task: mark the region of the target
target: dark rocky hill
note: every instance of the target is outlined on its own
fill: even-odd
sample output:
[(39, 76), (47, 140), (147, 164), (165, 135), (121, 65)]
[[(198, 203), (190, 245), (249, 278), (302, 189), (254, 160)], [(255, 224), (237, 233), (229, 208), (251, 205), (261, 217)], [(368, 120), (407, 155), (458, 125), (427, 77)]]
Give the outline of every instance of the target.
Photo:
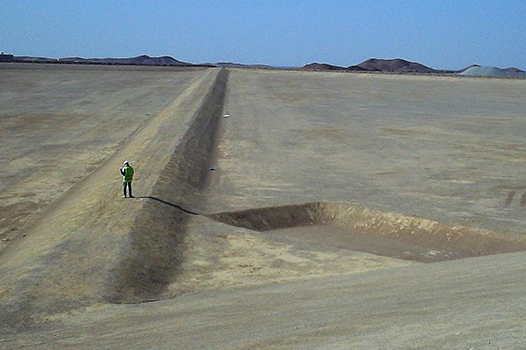
[(367, 71), (392, 72), (401, 73), (409, 73), (413, 72), (418, 73), (432, 73), (436, 72), (435, 70), (422, 64), (416, 62), (412, 62), (402, 59), (381, 59), (371, 58), (355, 66), (363, 69)]
[(324, 63), (318, 63), (314, 62), (316, 63), (311, 63), (306, 65), (301, 68), (301, 70), (310, 71), (343, 71), (347, 69), (344, 67), (337, 66)]
[(88, 58), (74, 57), (60, 58), (59, 61), (63, 63), (82, 63), (101, 64), (105, 64), (142, 65), (152, 65), (175, 66), (184, 66), (193, 65), (190, 63), (182, 62), (173, 58), (169, 56), (153, 57), (146, 55), (140, 55), (140, 56), (129, 58)]
[(346, 67), (337, 66), (324, 63), (310, 63), (301, 68), (301, 70), (314, 71), (359, 71), (382, 72), (409, 73), (413, 72), (416, 73), (434, 73), (438, 71), (419, 63), (407, 61), (402, 59), (380, 59), (372, 58), (357, 65), (353, 65)]
[(145, 55), (140, 55), (140, 56), (128, 58), (85, 58), (79, 57), (51, 58), (43, 57), (21, 56), (14, 56), (13, 61), (16, 62), (50, 63), (75, 64), (93, 64), (116, 65), (138, 65), (161, 66), (193, 66), (193, 64), (177, 60), (170, 56), (152, 57)]

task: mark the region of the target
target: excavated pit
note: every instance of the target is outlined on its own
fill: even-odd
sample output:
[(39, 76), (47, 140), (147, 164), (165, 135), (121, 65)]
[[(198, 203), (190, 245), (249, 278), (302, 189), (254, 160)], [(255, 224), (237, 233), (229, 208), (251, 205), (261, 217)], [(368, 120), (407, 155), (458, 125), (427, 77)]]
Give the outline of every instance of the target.
[(523, 236), (508, 234), (504, 237), (490, 231), (466, 226), (449, 226), (433, 220), (334, 203), (317, 202), (312, 203), (263, 208), (240, 211), (216, 213), (209, 216), (213, 220), (234, 226), (261, 232), (270, 239), (283, 242), (301, 241), (336, 248), (364, 252), (384, 256), (427, 263), (526, 250), (526, 240)]

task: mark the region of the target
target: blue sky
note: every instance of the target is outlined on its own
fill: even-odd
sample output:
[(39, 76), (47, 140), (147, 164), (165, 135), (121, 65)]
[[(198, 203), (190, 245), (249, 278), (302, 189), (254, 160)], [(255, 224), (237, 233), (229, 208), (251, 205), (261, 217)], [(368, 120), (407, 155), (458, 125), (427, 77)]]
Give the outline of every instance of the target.
[(227, 61), (251, 64), (261, 63), (277, 66), (300, 66), (313, 62), (321, 62), (344, 66), (357, 64), (369, 58), (402, 58), (418, 62), (437, 69), (459, 69), (475, 63), (489, 66), (526, 68), (526, 33), (523, 28), (526, 18), (526, 0), (472, 0), (444, 1), (412, 0), (377, 1), (373, 0), (341, 1), (304, 0), (300, 1), (172, 0), (87, 1), (83, 0), (1, 0), (0, 5), (0, 50), (17, 55), (56, 57), (80, 56), (85, 57), (129, 57), (144, 54), (152, 56), (168, 55), (180, 60), (195, 63)]

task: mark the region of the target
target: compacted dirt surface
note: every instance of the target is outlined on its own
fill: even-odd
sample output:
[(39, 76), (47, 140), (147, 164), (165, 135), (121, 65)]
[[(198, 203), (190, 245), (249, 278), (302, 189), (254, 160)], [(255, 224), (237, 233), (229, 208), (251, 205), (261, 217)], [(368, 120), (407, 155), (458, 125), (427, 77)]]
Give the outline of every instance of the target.
[[(0, 68), (0, 239), (0, 348), (13, 349), (174, 349), (337, 349), (360, 348), (413, 349), (521, 349), (526, 347), (524, 286), (526, 282), (526, 185), (523, 170), (526, 160), (526, 81), (435, 76), (325, 73), (236, 69), (202, 69), (150, 67), (2, 64)], [(119, 167), (126, 158), (135, 169), (134, 198), (123, 198)]]
[(0, 90), (0, 129), (2, 140), (0, 147), (1, 162), (0, 203), (2, 211), (0, 223), (1, 250), (12, 239), (18, 236), (18, 231), (28, 218), (33, 215), (99, 166), (109, 157), (118, 152), (131, 136), (158, 113), (167, 107), (202, 72), (189, 70), (176, 71), (159, 68), (142, 68), (130, 70), (122, 67), (92, 66), (65, 66), (21, 64), (2, 64), (0, 68), (1, 79)]

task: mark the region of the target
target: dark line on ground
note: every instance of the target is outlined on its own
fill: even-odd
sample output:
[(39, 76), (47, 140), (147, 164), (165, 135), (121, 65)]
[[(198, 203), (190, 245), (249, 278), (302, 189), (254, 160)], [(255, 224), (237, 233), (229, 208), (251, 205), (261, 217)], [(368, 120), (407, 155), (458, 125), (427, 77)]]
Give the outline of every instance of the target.
[(176, 204), (168, 202), (164, 200), (151, 196), (144, 196), (142, 197), (137, 197), (135, 198), (144, 199), (151, 199), (157, 201), (166, 205), (168, 205), (178, 209), (188, 214), (193, 215), (203, 215), (186, 209)]

